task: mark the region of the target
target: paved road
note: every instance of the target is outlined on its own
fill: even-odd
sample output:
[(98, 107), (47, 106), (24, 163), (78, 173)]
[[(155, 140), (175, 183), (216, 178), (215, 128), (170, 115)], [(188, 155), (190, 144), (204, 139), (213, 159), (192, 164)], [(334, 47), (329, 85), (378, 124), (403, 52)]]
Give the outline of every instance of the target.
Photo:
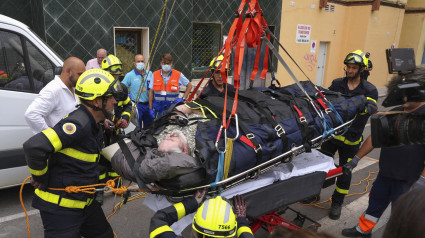
[[(322, 226), (319, 230), (328, 232), (332, 234), (336, 237), (341, 237), (340, 233), (343, 228), (351, 227), (356, 224), (361, 213), (366, 209), (368, 201), (368, 193), (352, 196), (346, 198), (342, 212), (341, 220), (334, 221), (327, 218), (328, 210), (309, 206), (304, 206), (296, 204), (290, 206), (312, 219), (319, 222)], [(149, 237), (148, 231), (150, 219), (154, 213), (150, 209), (143, 205), (143, 198), (129, 202), (125, 205), (113, 216), (109, 220), (118, 237)], [(26, 220), (19, 201), (19, 188), (10, 188), (1, 190), (0, 209), (0, 237), (17, 238), (28, 237), (26, 229)], [(41, 220), (38, 211), (31, 207), (31, 199), (33, 192), (31, 185), (26, 185), (23, 190), (23, 201), (29, 213), (29, 222), (32, 237), (43, 237), (43, 230)], [(377, 160), (379, 156), (379, 149), (375, 149), (366, 159), (361, 160), (357, 168), (354, 170), (352, 183), (355, 184), (367, 177), (370, 173), (378, 170)], [(117, 203), (119, 199), (110, 194), (105, 196), (104, 212), (108, 215), (112, 213), (113, 205)], [(382, 236), (383, 230), (390, 214), (387, 210), (383, 217), (378, 224), (377, 228), (372, 237), (377, 238)], [(353, 186), (349, 193), (362, 193), (366, 188), (367, 183), (364, 182), (357, 186)], [(327, 200), (331, 195), (333, 191), (333, 186), (322, 190), (321, 195), (321, 201)], [(254, 236), (261, 238), (267, 237), (267, 233), (261, 229)], [(294, 214), (287, 213), (285, 216), (288, 220), (294, 219)], [(366, 138), (370, 133), (370, 127), (367, 125), (364, 135)], [(183, 232), (184, 237), (188, 237), (189, 228)], [(329, 207), (330, 203), (324, 203), (323, 207)], [(371, 174), (370, 178), (375, 178), (376, 174)], [(372, 181), (367, 188), (369, 192)], [(306, 221), (305, 226), (310, 225)]]

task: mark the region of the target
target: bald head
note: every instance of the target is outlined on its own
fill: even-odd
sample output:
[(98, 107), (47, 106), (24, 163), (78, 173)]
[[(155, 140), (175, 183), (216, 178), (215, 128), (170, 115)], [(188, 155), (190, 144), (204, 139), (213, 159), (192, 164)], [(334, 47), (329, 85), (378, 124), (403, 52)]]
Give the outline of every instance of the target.
[(68, 57), (64, 62), (63, 68), (60, 77), (61, 79), (68, 88), (74, 88), (79, 77), (85, 70), (85, 66), (84, 62), (80, 59), (75, 57)]
[(102, 48), (98, 50), (97, 53), (97, 60), (99, 64), (100, 66), (101, 64), (101, 63), (104, 58), (106, 58), (107, 55), (107, 51), (104, 49)]

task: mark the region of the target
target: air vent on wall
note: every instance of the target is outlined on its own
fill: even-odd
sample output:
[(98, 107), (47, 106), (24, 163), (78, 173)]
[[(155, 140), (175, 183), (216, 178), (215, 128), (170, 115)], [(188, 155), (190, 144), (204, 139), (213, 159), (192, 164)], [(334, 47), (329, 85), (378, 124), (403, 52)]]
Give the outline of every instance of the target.
[(335, 8), (335, 5), (326, 5), (325, 10), (325, 12), (334, 12)]

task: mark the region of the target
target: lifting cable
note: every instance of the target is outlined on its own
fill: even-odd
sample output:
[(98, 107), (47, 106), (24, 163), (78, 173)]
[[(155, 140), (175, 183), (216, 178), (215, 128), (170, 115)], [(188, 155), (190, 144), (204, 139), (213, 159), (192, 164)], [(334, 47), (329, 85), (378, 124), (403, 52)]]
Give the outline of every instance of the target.
[[(154, 51), (154, 49), (157, 37), (160, 29), (161, 23), (162, 23), (168, 1), (169, 0), (165, 0), (165, 1), (160, 19), (155, 35), (152, 45), (148, 60), (145, 67), (145, 74), (140, 84), (136, 98), (134, 99), (135, 103), (132, 107), (131, 116), (133, 115), (134, 111), (137, 106), (138, 101), (143, 90), (143, 87), (147, 79), (148, 75), (148, 69), (152, 61), (153, 61), (152, 56), (156, 54), (159, 45), (162, 39), (168, 25), (168, 23), (175, 5), (176, 1), (177, 0), (174, 0), (174, 1), (165, 24), (163, 31), (156, 47)], [(149, 87), (149, 85), (146, 86)]]

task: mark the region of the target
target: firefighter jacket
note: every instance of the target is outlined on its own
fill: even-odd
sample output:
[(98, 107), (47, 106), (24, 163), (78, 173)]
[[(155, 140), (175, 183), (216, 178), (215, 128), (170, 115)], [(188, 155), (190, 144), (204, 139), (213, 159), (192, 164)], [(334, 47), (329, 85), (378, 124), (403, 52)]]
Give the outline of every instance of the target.
[[(170, 227), (174, 222), (176, 222), (188, 214), (195, 212), (198, 208), (198, 204), (195, 198), (191, 197), (169, 207), (160, 210), (155, 213), (151, 220), (150, 229), (150, 238), (167, 238), (182, 237), (176, 235)], [(244, 218), (237, 218), (238, 227), (237, 234), (237, 238), (252, 238), (254, 237), (248, 225), (248, 221)]]
[(179, 94), (179, 81), (181, 73), (181, 72), (174, 69), (173, 69), (171, 73), (171, 75), (168, 81), (165, 86), (165, 82), (161, 74), (161, 70), (158, 70), (153, 73), (153, 83), (154, 97), (155, 101), (165, 101), (174, 102), (174, 100), (178, 98)]
[[(350, 96), (364, 95), (367, 99), (367, 103), (377, 103), (378, 97), (378, 92), (375, 86), (362, 78), (360, 83), (354, 90), (350, 90), (348, 86), (348, 78), (339, 78), (334, 80), (328, 90), (330, 90), (344, 94)], [(336, 136), (333, 138), (342, 142), (346, 145), (359, 145), (362, 140), (362, 134), (370, 114), (366, 112), (358, 114), (352, 124), (348, 129), (344, 136)]]
[(27, 163), (34, 180), (48, 187), (44, 190), (36, 189), (33, 204), (34, 207), (41, 210), (45, 209), (76, 210), (82, 209), (86, 206), (90, 205), (93, 199), (93, 195), (81, 192), (77, 193), (68, 193), (64, 191), (53, 190), (49, 188), (66, 188), (68, 186), (75, 186), (90, 185), (98, 183), (99, 179), (99, 175), (97, 169), (99, 156), (103, 143), (102, 131), (92, 115), (85, 106), (80, 105), (78, 109), (71, 113), (56, 124), (53, 128), (49, 128), (35, 135), (25, 142), (23, 146)]
[(129, 124), (130, 122), (130, 118), (132, 107), (131, 101), (129, 96), (128, 95), (128, 89), (124, 84), (120, 84), (123, 86), (123, 90), (120, 94), (114, 109), (115, 111), (115, 118), (114, 122), (116, 123), (120, 118), (125, 119)]

